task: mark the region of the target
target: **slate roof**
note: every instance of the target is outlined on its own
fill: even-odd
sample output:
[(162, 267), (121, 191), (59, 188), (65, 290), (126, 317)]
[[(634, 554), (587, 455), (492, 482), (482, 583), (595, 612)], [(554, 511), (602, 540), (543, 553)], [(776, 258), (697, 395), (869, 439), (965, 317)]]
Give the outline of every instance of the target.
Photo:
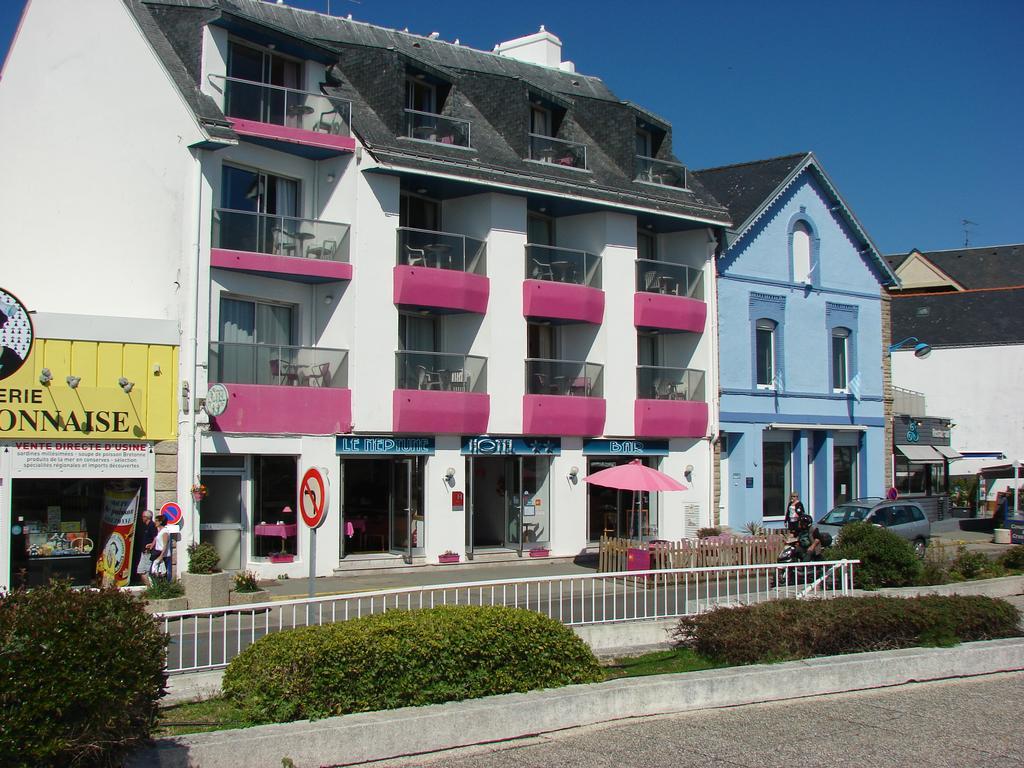
[[(639, 207), (722, 226), (731, 223), (727, 210), (694, 177), (686, 190), (635, 181), (634, 135), (638, 119), (665, 131), (657, 158), (677, 162), (672, 153), (671, 128), (657, 117), (618, 98), (599, 78), (537, 65), (443, 41), (258, 0), (124, 0), (179, 88), (207, 130), (223, 132), (228, 123), (212, 101), (198, 90), (202, 27), (226, 18), (286, 36), (313, 49), (332, 52), (336, 59), (323, 92), (353, 101), (353, 132), (378, 161), (399, 170), (444, 173), (482, 183), (511, 185), (554, 194), (583, 197), (607, 203)], [(472, 121), (472, 150), (406, 139), (403, 133), (405, 75), (410, 66), (451, 83), (450, 96), (439, 110), (440, 114)], [(557, 137), (587, 145), (588, 172), (528, 161), (529, 103), (538, 97), (566, 110)]]
[[(956, 292), (892, 295), (891, 306), (892, 339), (897, 340), (914, 336), (936, 348), (972, 346), (1017, 344), (1024, 343), (1024, 286), (1012, 288), (979, 289)], [(996, 375), (994, 369), (986, 375)]]
[(694, 171), (693, 175), (697, 176), (708, 191), (729, 210), (736, 230), (742, 229), (748, 221), (769, 199), (789, 176), (810, 157), (809, 151), (773, 158)]
[[(978, 247), (926, 252), (919, 252), (923, 257), (966, 289), (983, 289), (1013, 286), (1024, 286), (1024, 243), (1011, 245)], [(912, 252), (905, 254), (890, 255), (885, 258), (894, 271), (911, 256)]]

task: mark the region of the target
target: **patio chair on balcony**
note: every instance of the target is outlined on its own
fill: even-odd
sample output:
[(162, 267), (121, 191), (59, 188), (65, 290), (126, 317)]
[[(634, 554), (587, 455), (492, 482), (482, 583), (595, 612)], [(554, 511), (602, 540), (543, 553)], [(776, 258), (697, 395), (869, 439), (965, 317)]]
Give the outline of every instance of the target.
[(658, 277), (658, 273), (654, 270), (651, 270), (644, 273), (644, 290), (648, 292), (657, 292), (660, 288), (660, 282)]
[(668, 399), (672, 400), (677, 399), (676, 394), (676, 386), (673, 382), (659, 378), (654, 380), (654, 390), (656, 399)]
[(571, 381), (569, 387), (569, 394), (575, 396), (589, 396), (591, 389), (591, 381), (590, 377), (577, 377)]
[(269, 359), (269, 364), (271, 375), (271, 383), (277, 385), (286, 385), (293, 386), (298, 383), (298, 373), (296, 368), (287, 362), (277, 358)]
[(339, 135), (341, 132), (341, 127), (343, 123), (341, 116), (334, 108), (321, 113), (317, 122), (314, 127), (315, 131), (321, 132), (333, 135)]
[(337, 241), (328, 239), (317, 245), (312, 245), (307, 248), (306, 255), (309, 258), (328, 260), (332, 259), (338, 247)]
[(443, 390), (443, 385), (442, 378), (439, 372), (429, 369), (423, 365), (417, 365), (417, 388), (420, 390)]
[(531, 259), (533, 266), (531, 276), (535, 279), (554, 281), (554, 273), (550, 264), (550, 263), (541, 261), (536, 258)]
[(471, 378), (471, 374), (463, 369), (457, 369), (449, 372), (449, 389), (452, 391), (466, 392), (470, 391)]
[(329, 387), (331, 382), (330, 362), (324, 362), (315, 367), (308, 375), (308, 382), (310, 386), (325, 387)]
[(426, 266), (426, 255), (424, 249), (413, 248), (406, 244), (404, 247), (406, 254), (407, 264), (410, 266)]

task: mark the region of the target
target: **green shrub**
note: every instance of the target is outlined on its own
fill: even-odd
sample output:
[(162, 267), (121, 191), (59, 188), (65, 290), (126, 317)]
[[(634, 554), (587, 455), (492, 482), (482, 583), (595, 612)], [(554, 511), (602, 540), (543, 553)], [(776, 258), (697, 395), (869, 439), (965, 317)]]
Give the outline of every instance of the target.
[(566, 626), (534, 612), (506, 607), (449, 606), (417, 611), (395, 611), (327, 625), (296, 628), (262, 637), (233, 660), (224, 674), (222, 689), (253, 722), (280, 722), (435, 703), (603, 680), (599, 665), (587, 645)]
[(146, 600), (152, 600), (171, 599), (184, 596), (184, 589), (179, 581), (169, 581), (163, 578), (154, 578), (142, 594)]
[(240, 593), (251, 593), (260, 591), (257, 575), (251, 571), (240, 571), (234, 575), (234, 591)]
[(721, 535), (721, 529), (718, 527), (706, 527), (698, 529), (697, 534), (697, 538), (707, 538)]
[(0, 595), (0, 765), (10, 768), (117, 766), (126, 751), (148, 738), (157, 720), (157, 703), (165, 686), (164, 659), (166, 638), (135, 597), (117, 590), (75, 590), (66, 582), (52, 582), (47, 586)]
[(922, 564), (909, 543), (887, 529), (863, 522), (855, 522), (843, 526), (834, 547), (829, 550), (829, 559), (857, 559), (862, 562), (854, 569), (855, 586), (866, 589), (912, 585), (919, 581), (922, 574)]
[(1001, 563), (1006, 569), (1017, 570), (1024, 570), (1024, 545), (1017, 545), (1003, 553), (1000, 559)]
[(907, 599), (881, 596), (836, 598), (828, 600), (779, 600), (746, 607), (722, 609), (682, 619), (675, 632), (676, 642), (713, 661), (734, 664), (746, 664), (799, 659), (815, 656), (885, 650), (923, 645), (950, 645), (961, 642), (1017, 636), (1020, 615), (1016, 608), (1002, 600), (978, 596), (940, 596), (932, 595)]
[(189, 560), (188, 572), (194, 574), (211, 574), (219, 571), (219, 555), (214, 545), (209, 542), (200, 542), (190, 544), (187, 549)]
[(958, 549), (957, 554), (949, 568), (949, 574), (952, 580), (958, 581), (983, 578), (990, 578), (1005, 575), (1005, 570), (1002, 564), (994, 561), (981, 552), (968, 551), (962, 544)]

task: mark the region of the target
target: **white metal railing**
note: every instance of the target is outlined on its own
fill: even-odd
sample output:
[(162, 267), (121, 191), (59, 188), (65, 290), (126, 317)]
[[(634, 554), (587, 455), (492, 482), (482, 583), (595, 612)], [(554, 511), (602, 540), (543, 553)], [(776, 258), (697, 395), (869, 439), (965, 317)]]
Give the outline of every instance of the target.
[(167, 664), (168, 672), (190, 672), (224, 667), (246, 647), (265, 635), (302, 626), (326, 624), (393, 610), (408, 610), (447, 605), (507, 605), (536, 611), (571, 626), (673, 618), (692, 615), (721, 606), (749, 605), (779, 598), (833, 597), (851, 593), (855, 561), (840, 561), (619, 572), (436, 585), (270, 602), (241, 606), (169, 612), (154, 616), (169, 637)]

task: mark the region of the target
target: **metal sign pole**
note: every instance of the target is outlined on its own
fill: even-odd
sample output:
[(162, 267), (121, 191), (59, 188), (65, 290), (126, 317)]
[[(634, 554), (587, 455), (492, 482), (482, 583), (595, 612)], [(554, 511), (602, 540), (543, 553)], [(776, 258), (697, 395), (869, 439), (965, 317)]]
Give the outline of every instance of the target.
[(310, 535), (309, 578), (308, 593), (309, 597), (315, 597), (315, 591), (316, 557), (316, 528), (310, 528)]

